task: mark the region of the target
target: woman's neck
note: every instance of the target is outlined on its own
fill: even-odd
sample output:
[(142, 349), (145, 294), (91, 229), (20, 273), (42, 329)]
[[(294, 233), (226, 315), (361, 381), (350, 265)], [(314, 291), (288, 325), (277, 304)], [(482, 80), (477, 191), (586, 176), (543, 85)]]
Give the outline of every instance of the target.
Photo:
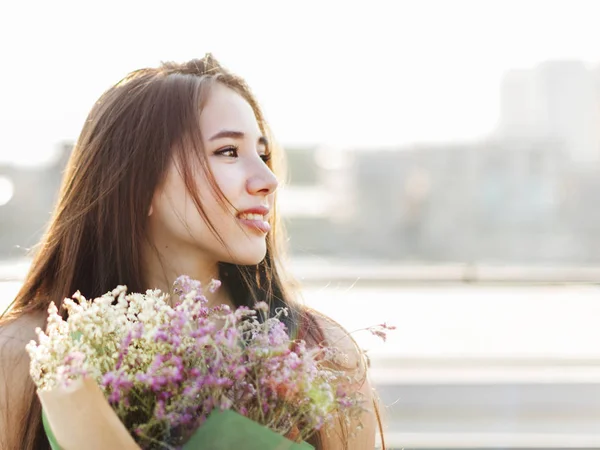
[[(144, 251), (143, 259), (147, 289), (159, 289), (163, 292), (171, 293), (176, 278), (182, 275), (186, 275), (195, 280), (200, 281), (203, 287), (207, 287), (212, 280), (219, 278), (218, 261), (208, 261), (191, 251), (172, 253), (168, 248), (156, 250), (147, 246)], [(203, 292), (209, 302), (209, 306), (215, 306), (221, 304), (226, 304), (233, 308), (232, 301), (225, 285), (212, 294), (206, 288)]]

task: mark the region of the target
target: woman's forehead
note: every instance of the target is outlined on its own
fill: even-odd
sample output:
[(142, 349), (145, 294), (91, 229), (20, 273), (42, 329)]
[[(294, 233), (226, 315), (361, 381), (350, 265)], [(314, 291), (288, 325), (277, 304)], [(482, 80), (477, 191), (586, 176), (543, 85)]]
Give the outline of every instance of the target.
[(200, 128), (204, 138), (209, 139), (223, 130), (236, 131), (246, 134), (251, 134), (258, 135), (262, 134), (253, 109), (243, 96), (234, 90), (225, 86), (220, 83), (216, 83), (210, 90), (204, 106), (200, 114)]

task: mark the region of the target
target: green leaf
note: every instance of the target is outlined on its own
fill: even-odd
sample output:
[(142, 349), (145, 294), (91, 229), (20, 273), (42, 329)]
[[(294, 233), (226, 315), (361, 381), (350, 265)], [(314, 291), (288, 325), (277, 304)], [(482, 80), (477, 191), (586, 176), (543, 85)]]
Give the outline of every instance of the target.
[(71, 333), (71, 338), (75, 341), (79, 341), (83, 335), (80, 331), (76, 330)]

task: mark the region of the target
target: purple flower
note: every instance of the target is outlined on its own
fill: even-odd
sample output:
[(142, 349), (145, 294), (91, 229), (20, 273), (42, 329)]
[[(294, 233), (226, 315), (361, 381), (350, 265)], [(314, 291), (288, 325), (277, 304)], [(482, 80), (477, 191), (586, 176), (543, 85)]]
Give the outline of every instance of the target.
[(128, 379), (127, 374), (123, 371), (114, 371), (104, 374), (101, 380), (101, 384), (106, 390), (110, 392), (108, 399), (110, 403), (116, 404), (124, 400), (134, 384), (131, 380)]
[(373, 329), (369, 329), (369, 330), (373, 335), (378, 337), (382, 339), (385, 342), (387, 338), (387, 337), (386, 333), (380, 330)]
[(243, 366), (233, 366), (231, 369), (231, 373), (234, 379), (237, 380), (242, 380), (245, 376), (247, 373), (247, 369)]
[(210, 283), (208, 288), (210, 293), (215, 293), (221, 286), (221, 282), (220, 280), (212, 279)]
[(154, 415), (158, 420), (164, 420), (166, 416), (165, 401), (163, 400), (158, 400), (155, 406)]

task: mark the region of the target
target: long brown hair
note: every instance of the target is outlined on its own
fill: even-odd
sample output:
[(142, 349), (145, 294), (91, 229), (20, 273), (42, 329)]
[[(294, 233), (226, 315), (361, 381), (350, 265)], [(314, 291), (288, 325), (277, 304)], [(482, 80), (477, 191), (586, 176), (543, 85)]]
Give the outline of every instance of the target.
[[(147, 288), (141, 261), (142, 246), (146, 238), (146, 217), (154, 193), (165, 177), (169, 162), (175, 157), (179, 159), (185, 183), (200, 213), (219, 239), (218, 232), (207, 217), (194, 187), (192, 167), (199, 165), (205, 172), (215, 193), (222, 202), (228, 202), (212, 177), (201, 144), (199, 114), (212, 84), (221, 83), (243, 96), (253, 109), (262, 132), (271, 135), (261, 110), (250, 89), (241, 78), (229, 72), (209, 54), (202, 58), (179, 64), (168, 62), (157, 67), (134, 71), (106, 91), (94, 105), (88, 116), (68, 162), (60, 191), (59, 199), (47, 231), (35, 251), (30, 269), (13, 303), (0, 321), (2, 325), (29, 313), (46, 310), (52, 301), (63, 311), (62, 300), (78, 290), (88, 298), (101, 295), (120, 284), (126, 284), (130, 292), (144, 292)], [(291, 311), (286, 324), (291, 333), (301, 332), (308, 342), (316, 344), (324, 340), (323, 333), (310, 313), (293, 299), (292, 278), (283, 271), (282, 262), (285, 235), (275, 207), (271, 219), (272, 228), (267, 237), (267, 255), (258, 265), (248, 266), (220, 263), (219, 276), (236, 306), (253, 304), (258, 299), (268, 299), (272, 311), (284, 305)], [(45, 449), (37, 398), (33, 389), (27, 401), (33, 414), (25, 418), (23, 442), (30, 442), (23, 450)], [(270, 138), (272, 159), (268, 164), (276, 173), (283, 168), (283, 155)], [(317, 448), (324, 448), (318, 434), (312, 441)]]

